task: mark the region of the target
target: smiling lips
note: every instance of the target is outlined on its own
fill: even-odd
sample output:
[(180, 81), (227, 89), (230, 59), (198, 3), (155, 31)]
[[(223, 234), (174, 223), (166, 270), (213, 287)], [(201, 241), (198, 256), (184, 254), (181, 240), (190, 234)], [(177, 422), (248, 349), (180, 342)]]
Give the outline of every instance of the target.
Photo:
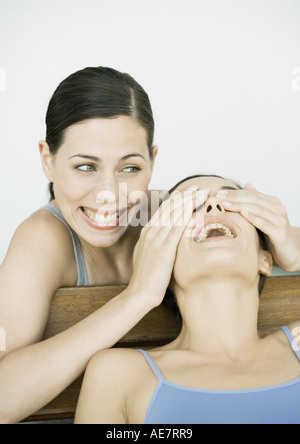
[(96, 225), (100, 228), (114, 228), (118, 226), (119, 226), (119, 222), (120, 216), (124, 214), (125, 213), (127, 209), (124, 209), (116, 212), (116, 211), (109, 213), (110, 212), (101, 213), (100, 211), (96, 211), (85, 207), (81, 207), (82, 212), (83, 212), (92, 223)]
[(222, 222), (220, 221), (211, 221), (211, 223), (206, 223), (199, 234), (194, 238), (194, 241), (198, 243), (202, 242), (209, 238), (227, 237), (228, 238), (233, 239), (237, 236), (236, 235), (233, 228), (229, 223), (229, 222), (223, 220)]
[[(193, 240), (198, 243), (205, 241), (207, 239), (222, 237), (233, 239), (237, 236), (233, 228), (229, 222), (224, 220), (214, 220), (206, 221), (205, 225), (200, 232)], [(126, 208), (118, 211), (110, 212), (100, 212), (100, 210), (96, 210), (96, 211), (86, 207), (80, 207), (85, 216), (95, 225), (99, 228), (107, 229), (111, 229), (119, 226), (121, 216), (124, 215), (127, 210)]]

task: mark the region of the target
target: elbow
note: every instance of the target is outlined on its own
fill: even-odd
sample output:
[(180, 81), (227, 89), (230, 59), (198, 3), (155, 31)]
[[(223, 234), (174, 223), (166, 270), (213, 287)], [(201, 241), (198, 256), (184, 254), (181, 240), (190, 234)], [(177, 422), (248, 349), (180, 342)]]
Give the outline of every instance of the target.
[(9, 389), (9, 384), (3, 373), (3, 358), (0, 361), (0, 425), (9, 425), (16, 424), (23, 419), (18, 413), (14, 407), (16, 407), (14, 403), (15, 397), (10, 387)]
[(24, 416), (25, 415), (22, 416), (21, 412), (12, 408), (12, 406), (9, 406), (9, 401), (5, 403), (5, 398), (0, 400), (0, 425), (12, 425), (17, 424), (23, 420), (25, 419), (26, 415)]
[(17, 423), (18, 421), (11, 415), (9, 413), (5, 407), (1, 401), (0, 408), (0, 425), (12, 425)]

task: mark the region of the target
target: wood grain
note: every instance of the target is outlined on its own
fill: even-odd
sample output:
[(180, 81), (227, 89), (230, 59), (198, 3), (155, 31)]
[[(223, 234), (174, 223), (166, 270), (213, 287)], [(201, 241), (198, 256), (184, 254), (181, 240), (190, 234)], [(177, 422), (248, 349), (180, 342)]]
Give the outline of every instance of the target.
[[(122, 292), (127, 287), (123, 286), (109, 286), (105, 287), (86, 287), (64, 288), (58, 290), (53, 297), (50, 309), (48, 322), (43, 339), (52, 337), (76, 324), (101, 307), (114, 297)], [(300, 276), (287, 276), (285, 277), (273, 277), (268, 279), (261, 297), (258, 323), (258, 327), (263, 334), (271, 332), (284, 325), (300, 319)], [(167, 343), (176, 338), (180, 330), (180, 323), (176, 322), (164, 306), (160, 306), (151, 312), (128, 333), (116, 346), (121, 347), (134, 347), (151, 348)], [(67, 389), (49, 404), (26, 420), (40, 420), (73, 418), (81, 385), (82, 377), (80, 377)]]

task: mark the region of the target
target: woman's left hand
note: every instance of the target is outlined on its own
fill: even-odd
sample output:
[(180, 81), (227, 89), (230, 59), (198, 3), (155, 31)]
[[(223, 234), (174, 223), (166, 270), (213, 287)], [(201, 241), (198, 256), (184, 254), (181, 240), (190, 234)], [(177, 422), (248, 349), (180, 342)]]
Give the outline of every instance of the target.
[(225, 209), (228, 211), (238, 212), (253, 225), (267, 235), (268, 239), (268, 247), (277, 265), (286, 271), (290, 272), (299, 270), (300, 256), (300, 238), (299, 233), (290, 224), (285, 207), (278, 198), (268, 196), (257, 191), (251, 184), (247, 184), (244, 189), (235, 191), (223, 190), (218, 193), (217, 197), (221, 199)]

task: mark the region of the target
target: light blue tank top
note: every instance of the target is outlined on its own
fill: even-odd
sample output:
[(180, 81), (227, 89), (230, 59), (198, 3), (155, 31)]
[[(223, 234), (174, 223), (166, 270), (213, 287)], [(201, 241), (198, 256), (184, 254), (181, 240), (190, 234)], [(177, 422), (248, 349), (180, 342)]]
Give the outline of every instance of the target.
[[(142, 350), (138, 350), (143, 353), (158, 379), (158, 384), (149, 405), (145, 419), (145, 424), (300, 424), (300, 377), (287, 383), (255, 389), (228, 391), (220, 391), (196, 389), (186, 387), (166, 381), (160, 371), (147, 353)], [(292, 346), (300, 362), (300, 351), (288, 328), (282, 327)]]
[(50, 203), (41, 208), (41, 210), (47, 210), (63, 223), (65, 225), (69, 232), (72, 240), (77, 269), (78, 277), (76, 286), (89, 286), (89, 282), (87, 270), (80, 243), (79, 239), (77, 235), (68, 224), (65, 219), (61, 211), (58, 207)]

